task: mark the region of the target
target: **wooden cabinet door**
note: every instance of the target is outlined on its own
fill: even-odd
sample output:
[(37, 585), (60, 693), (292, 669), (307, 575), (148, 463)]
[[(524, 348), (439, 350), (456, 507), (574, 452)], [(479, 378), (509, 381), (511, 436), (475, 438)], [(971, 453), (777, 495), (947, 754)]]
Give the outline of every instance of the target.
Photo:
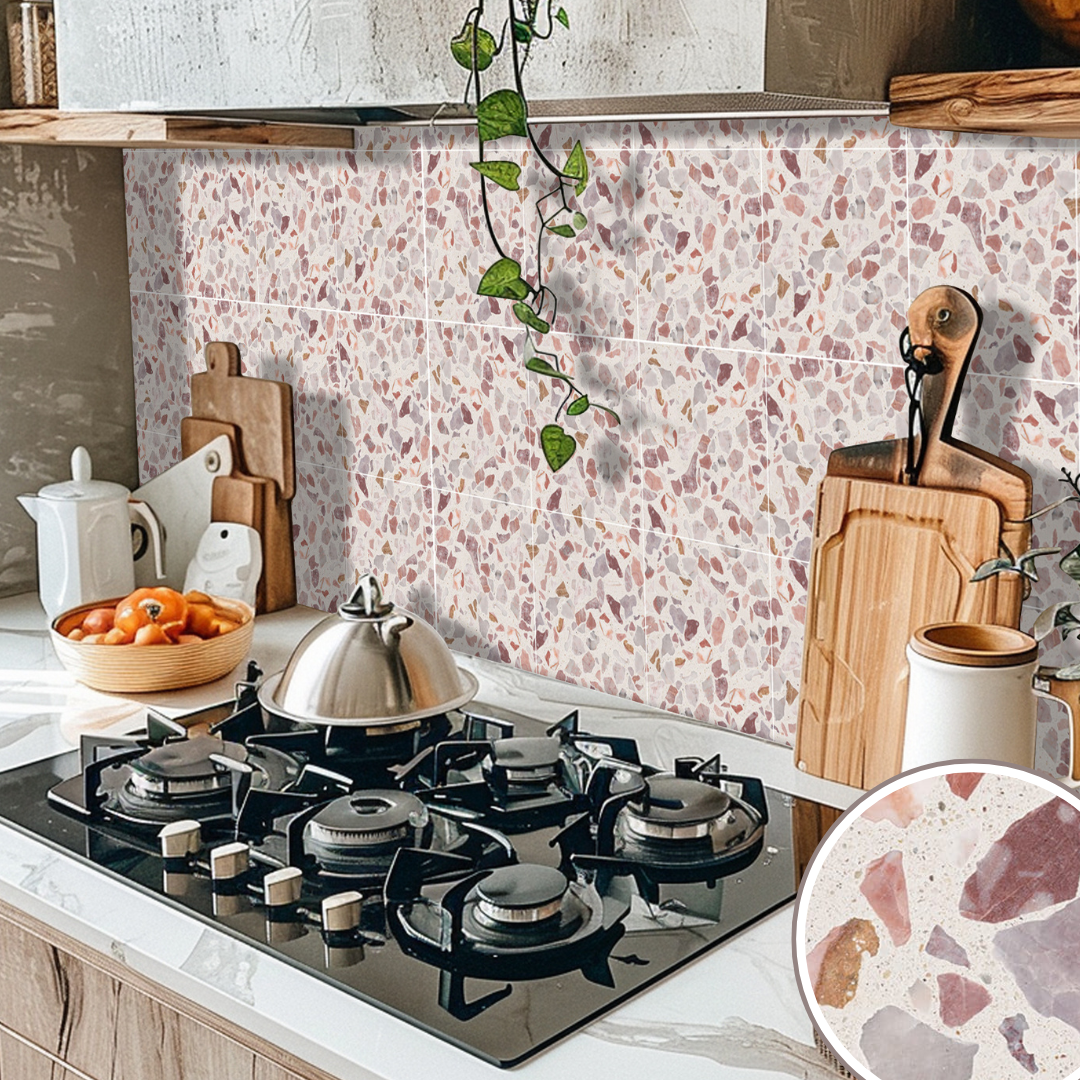
[(135, 973), (117, 961), (100, 955), (0, 902), (0, 1080), (230, 1080), (334, 1080), (329, 1075), (298, 1060), (230, 1022)]

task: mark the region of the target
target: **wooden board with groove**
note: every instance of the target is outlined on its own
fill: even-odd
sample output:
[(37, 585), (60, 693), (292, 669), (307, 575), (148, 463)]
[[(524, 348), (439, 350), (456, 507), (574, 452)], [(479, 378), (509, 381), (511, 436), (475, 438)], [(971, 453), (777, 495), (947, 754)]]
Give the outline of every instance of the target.
[(829, 457), (826, 475), (819, 489), (811, 563), (796, 748), (796, 763), (810, 773), (859, 787), (870, 787), (900, 772), (906, 711), (907, 640), (918, 627), (941, 621), (973, 621), (1019, 626), (1023, 580), (1011, 573), (973, 584), (969, 579), (980, 564), (1001, 554), (1003, 544), (1015, 558), (1029, 549), (1032, 479), (1022, 468), (952, 436), (963, 384), (983, 318), (975, 297), (956, 286), (942, 285), (926, 289), (911, 305), (902, 346), (910, 392), (916, 395), (909, 417), (923, 416), (911, 437), (837, 448)]
[(857, 787), (869, 788), (900, 772), (907, 679), (906, 643), (917, 627), (939, 621), (1013, 623), (1020, 612), (1013, 590), (996, 578), (972, 584), (969, 580), (978, 564), (997, 555), (1002, 519), (1000, 506), (987, 495), (828, 476), (819, 487), (808, 606), (796, 760), (803, 771)]

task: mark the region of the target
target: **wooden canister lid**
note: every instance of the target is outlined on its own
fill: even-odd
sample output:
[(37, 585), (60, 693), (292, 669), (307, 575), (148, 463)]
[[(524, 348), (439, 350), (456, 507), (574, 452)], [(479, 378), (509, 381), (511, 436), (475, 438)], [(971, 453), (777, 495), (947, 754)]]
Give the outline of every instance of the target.
[(909, 644), (915, 653), (930, 660), (961, 666), (995, 668), (1021, 665), (1037, 660), (1038, 643), (1027, 634), (1014, 628), (985, 624), (948, 622), (925, 626), (916, 630)]

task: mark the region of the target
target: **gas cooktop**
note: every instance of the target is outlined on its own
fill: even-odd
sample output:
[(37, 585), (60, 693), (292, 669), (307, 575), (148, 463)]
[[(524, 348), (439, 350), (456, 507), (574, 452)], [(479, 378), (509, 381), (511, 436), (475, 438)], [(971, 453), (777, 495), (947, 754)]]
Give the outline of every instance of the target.
[(765, 787), (757, 778), (730, 775), (718, 759), (680, 758), (661, 767), (641, 762), (634, 740), (586, 733), (573, 712), (555, 725), (478, 705), (415, 722), (359, 730), (300, 724), (265, 712), (258, 703), (259, 672), (253, 666), (234, 703), (171, 720), (150, 712), (145, 732), (120, 739), (84, 736), (79, 750), (0, 775), (0, 814), (5, 820), (320, 978), (502, 1067), (518, 1064), (794, 898), (797, 885), (793, 816), (811, 805)]

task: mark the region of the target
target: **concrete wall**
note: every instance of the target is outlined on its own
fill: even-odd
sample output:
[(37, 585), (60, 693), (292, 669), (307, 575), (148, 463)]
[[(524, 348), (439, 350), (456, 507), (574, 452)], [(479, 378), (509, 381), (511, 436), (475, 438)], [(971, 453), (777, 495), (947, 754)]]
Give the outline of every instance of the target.
[(131, 339), (125, 242), (125, 215), (121, 151), (19, 146), (0, 148), (0, 596), (36, 589), (35, 524), (15, 501), (15, 494), (37, 491), (42, 485), (68, 477), (71, 450), (80, 443), (90, 448), (96, 476), (135, 486), (137, 478)]

